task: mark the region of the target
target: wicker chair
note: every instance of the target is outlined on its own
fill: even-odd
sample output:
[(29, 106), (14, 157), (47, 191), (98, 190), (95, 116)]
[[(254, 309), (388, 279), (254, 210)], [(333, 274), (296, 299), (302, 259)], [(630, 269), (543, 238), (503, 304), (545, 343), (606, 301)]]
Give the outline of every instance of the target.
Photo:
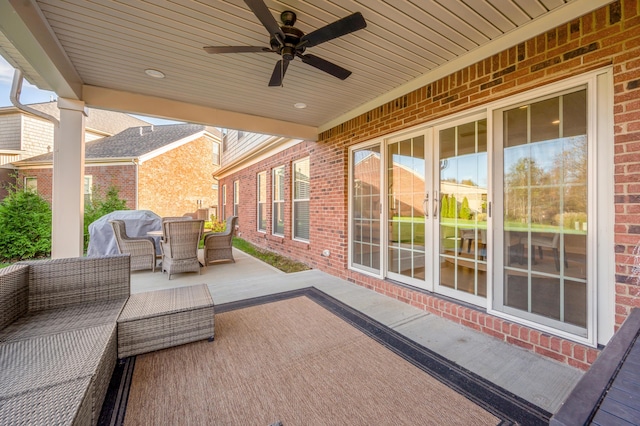
[(189, 216), (172, 216), (174, 217), (168, 216), (170, 217), (162, 217), (162, 233), (163, 231), (162, 241), (166, 241), (166, 236), (167, 232), (165, 226), (166, 223), (172, 221), (177, 221), (192, 220), (193, 218)]
[(182, 221), (168, 221), (163, 224), (166, 232), (165, 240), (161, 242), (162, 250), (162, 272), (168, 272), (170, 280), (172, 274), (191, 271), (200, 273), (200, 263), (198, 259), (198, 245), (203, 233), (204, 225), (204, 220), (184, 220)]
[(131, 237), (127, 235), (125, 222), (122, 220), (109, 220), (115, 236), (118, 249), (121, 254), (130, 254), (131, 260), (131, 270), (141, 270), (150, 269), (155, 273), (156, 259), (156, 250), (153, 238), (149, 237)]
[(232, 251), (232, 242), (238, 218), (237, 216), (230, 216), (226, 221), (226, 229), (224, 232), (216, 233), (209, 233), (205, 235), (204, 242), (204, 260), (205, 266), (214, 261), (223, 260), (230, 260), (235, 262)]

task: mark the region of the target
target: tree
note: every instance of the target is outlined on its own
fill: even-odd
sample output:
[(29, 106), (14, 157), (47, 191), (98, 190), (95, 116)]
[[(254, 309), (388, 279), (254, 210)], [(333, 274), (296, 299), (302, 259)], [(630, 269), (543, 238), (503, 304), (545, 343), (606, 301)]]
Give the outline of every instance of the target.
[(441, 205), (441, 218), (448, 218), (448, 208), (449, 204), (448, 199), (448, 195), (446, 194), (444, 194), (442, 198)]
[(469, 207), (469, 202), (467, 197), (465, 196), (463, 199), (460, 210), (459, 215), (460, 218), (464, 220), (470, 220), (472, 217), (472, 213), (470, 208)]
[(103, 216), (114, 211), (121, 210), (128, 210), (126, 204), (126, 200), (119, 198), (119, 189), (115, 186), (111, 185), (107, 190), (104, 196), (100, 195), (99, 188), (95, 187), (93, 191), (94, 195), (91, 201), (85, 203), (84, 224), (84, 249), (86, 250), (88, 246), (89, 240), (88, 226), (93, 222)]
[(36, 191), (26, 191), (15, 185), (9, 185), (7, 189), (8, 195), (0, 204), (0, 258), (9, 261), (49, 256), (51, 252), (52, 213), (49, 205)]
[(449, 198), (448, 215), (449, 218), (456, 218), (457, 216), (457, 202), (455, 196), (451, 195)]

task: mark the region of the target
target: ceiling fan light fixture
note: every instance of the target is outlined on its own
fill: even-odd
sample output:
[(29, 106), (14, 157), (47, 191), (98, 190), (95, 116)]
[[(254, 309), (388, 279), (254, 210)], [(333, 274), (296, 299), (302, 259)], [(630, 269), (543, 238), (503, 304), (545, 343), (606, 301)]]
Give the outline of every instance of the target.
[(298, 102), (294, 104), (294, 107), (297, 109), (303, 109), (307, 107), (306, 103)]
[(151, 77), (160, 79), (165, 78), (165, 74), (162, 72), (158, 70), (152, 69), (145, 69), (145, 73), (149, 76)]

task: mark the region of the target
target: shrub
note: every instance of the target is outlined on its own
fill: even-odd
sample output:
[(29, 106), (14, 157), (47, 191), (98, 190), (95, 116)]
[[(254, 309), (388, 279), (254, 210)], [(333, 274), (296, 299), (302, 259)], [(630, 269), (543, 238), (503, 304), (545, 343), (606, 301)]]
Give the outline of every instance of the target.
[(465, 196), (463, 199), (460, 210), (459, 215), (460, 218), (464, 220), (468, 220), (472, 219), (472, 212), (470, 208), (469, 207), (469, 202), (467, 197)]
[(25, 191), (20, 187), (11, 185), (7, 189), (9, 194), (0, 204), (0, 259), (11, 261), (49, 256), (51, 252), (52, 212), (48, 203), (38, 194), (34, 191)]
[[(218, 219), (213, 215), (211, 215), (211, 222), (206, 222), (204, 226), (211, 230), (211, 232), (224, 232), (226, 229), (226, 221), (218, 221)], [(207, 226), (208, 223), (211, 226)]]
[(114, 211), (121, 210), (128, 210), (126, 204), (126, 200), (119, 198), (119, 189), (115, 186), (111, 185), (107, 190), (105, 194), (101, 195), (98, 187), (95, 187), (93, 192), (94, 194), (90, 202), (85, 202), (84, 223), (84, 249), (87, 249), (89, 241), (88, 225), (103, 216)]

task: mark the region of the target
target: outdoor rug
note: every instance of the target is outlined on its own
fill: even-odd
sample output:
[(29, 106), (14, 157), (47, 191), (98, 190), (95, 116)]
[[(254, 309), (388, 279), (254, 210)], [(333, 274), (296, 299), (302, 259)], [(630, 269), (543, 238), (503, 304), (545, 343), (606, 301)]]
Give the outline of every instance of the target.
[(550, 414), (462, 368), (317, 290), (310, 288), (271, 296), (216, 306), (214, 343), (203, 341), (129, 358), (116, 367), (99, 424), (104, 425), (205, 425), (293, 425), (334, 424), (357, 425), (443, 425), (548, 424)]

